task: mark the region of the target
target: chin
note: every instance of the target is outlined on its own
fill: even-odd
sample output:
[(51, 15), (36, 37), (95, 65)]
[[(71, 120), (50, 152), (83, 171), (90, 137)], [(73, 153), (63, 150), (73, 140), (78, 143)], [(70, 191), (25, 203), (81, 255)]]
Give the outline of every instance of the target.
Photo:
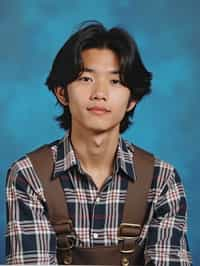
[(106, 126), (102, 127), (104, 126), (95, 127), (91, 127), (87, 128), (91, 131), (92, 131), (97, 134), (108, 132), (115, 131), (115, 130), (119, 131), (119, 127), (120, 129), (119, 125), (115, 126), (117, 125), (109, 125), (111, 126)]

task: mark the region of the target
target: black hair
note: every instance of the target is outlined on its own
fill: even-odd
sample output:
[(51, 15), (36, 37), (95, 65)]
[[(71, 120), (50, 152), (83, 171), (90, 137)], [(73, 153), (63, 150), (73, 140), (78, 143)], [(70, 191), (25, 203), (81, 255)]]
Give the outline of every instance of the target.
[[(95, 21), (89, 23), (85, 22), (80, 26), (79, 30), (70, 37), (59, 51), (53, 62), (52, 68), (47, 78), (46, 83), (49, 89), (54, 93), (54, 89), (57, 87), (61, 87), (66, 88), (68, 84), (75, 80), (80, 74), (83, 69), (83, 65), (81, 55), (82, 51), (92, 48), (97, 48), (101, 49), (106, 48), (111, 50), (118, 56), (120, 64), (120, 77), (122, 84), (129, 88), (131, 93), (130, 100), (134, 99), (138, 103), (143, 97), (145, 95), (151, 93), (151, 84), (152, 74), (148, 72), (143, 63), (140, 55), (135, 40), (131, 37), (127, 31), (119, 27), (114, 27), (108, 30), (103, 24)], [(70, 129), (71, 125), (71, 114), (68, 106), (63, 106), (63, 113), (55, 119), (60, 123), (60, 127), (66, 130)], [(123, 133), (132, 123), (131, 116), (132, 118), (135, 108), (128, 112), (127, 112), (120, 124), (120, 133)]]

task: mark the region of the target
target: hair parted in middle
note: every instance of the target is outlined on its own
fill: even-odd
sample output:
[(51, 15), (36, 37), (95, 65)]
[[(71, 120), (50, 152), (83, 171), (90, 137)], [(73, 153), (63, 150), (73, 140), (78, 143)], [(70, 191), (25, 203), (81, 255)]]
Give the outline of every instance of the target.
[[(119, 59), (120, 69), (120, 78), (123, 85), (129, 88), (130, 92), (130, 97), (129, 101), (134, 100), (138, 103), (144, 96), (151, 93), (151, 86), (152, 74), (148, 72), (143, 63), (136, 44), (135, 40), (131, 37), (127, 31), (119, 27), (114, 27), (108, 30), (106, 29), (104, 25), (95, 21), (90, 22), (85, 22), (80, 26), (78, 31), (73, 34), (66, 42), (57, 54), (53, 62), (52, 68), (47, 78), (46, 83), (50, 91), (54, 93), (54, 89), (61, 86), (66, 92), (66, 99), (67, 97), (67, 86), (76, 79), (80, 75), (84, 68), (81, 53), (85, 50), (92, 48), (103, 49), (110, 49), (116, 54)], [(55, 119), (59, 122), (61, 128), (67, 130), (71, 128), (71, 114), (68, 106), (63, 106), (63, 113)], [(132, 118), (135, 108), (128, 112), (127, 112), (120, 124), (120, 133), (123, 133), (132, 123), (131, 117)]]

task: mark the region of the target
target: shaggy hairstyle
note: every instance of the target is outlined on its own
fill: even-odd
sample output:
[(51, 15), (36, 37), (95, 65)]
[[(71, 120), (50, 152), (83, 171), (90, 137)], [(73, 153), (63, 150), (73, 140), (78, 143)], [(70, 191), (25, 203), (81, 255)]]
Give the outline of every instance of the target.
[[(53, 62), (52, 68), (47, 78), (46, 83), (50, 91), (54, 92), (55, 87), (62, 87), (66, 92), (66, 98), (67, 96), (67, 85), (77, 79), (83, 70), (83, 62), (81, 56), (82, 51), (92, 48), (105, 49), (110, 49), (118, 56), (120, 64), (120, 77), (122, 84), (129, 88), (131, 92), (129, 102), (133, 99), (137, 101), (137, 104), (143, 97), (143, 96), (151, 92), (151, 84), (152, 74), (148, 72), (143, 63), (136, 44), (133, 38), (124, 29), (117, 27), (106, 29), (103, 24), (95, 21), (91, 22), (85, 22), (80, 26), (79, 30), (70, 37), (59, 51)], [(71, 125), (71, 114), (68, 106), (63, 106), (63, 113), (55, 119), (60, 123), (60, 127), (66, 130), (70, 129)], [(135, 108), (134, 109), (126, 113), (120, 124), (120, 133), (123, 133), (132, 123), (131, 117), (132, 119)]]

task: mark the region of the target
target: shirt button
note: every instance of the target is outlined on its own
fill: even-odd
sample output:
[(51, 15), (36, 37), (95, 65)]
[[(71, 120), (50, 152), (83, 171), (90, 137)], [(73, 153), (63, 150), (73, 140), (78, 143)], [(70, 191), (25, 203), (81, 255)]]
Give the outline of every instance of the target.
[(97, 239), (98, 238), (98, 234), (96, 233), (94, 233), (93, 236), (94, 239)]
[(97, 204), (98, 203), (100, 202), (100, 198), (98, 196), (96, 199)]

